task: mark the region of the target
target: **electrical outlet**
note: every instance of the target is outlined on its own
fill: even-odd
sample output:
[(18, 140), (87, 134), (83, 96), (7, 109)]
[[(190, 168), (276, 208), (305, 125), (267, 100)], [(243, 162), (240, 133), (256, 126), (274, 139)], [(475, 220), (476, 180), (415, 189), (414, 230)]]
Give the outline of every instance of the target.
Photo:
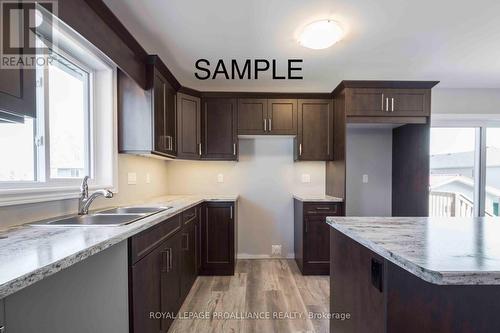
[(217, 183), (224, 183), (224, 175), (222, 174), (218, 174), (217, 177)]
[(302, 174), (301, 178), (301, 182), (304, 183), (309, 183), (311, 182), (311, 178), (310, 174)]
[(151, 183), (151, 177), (149, 173), (147, 173), (146, 176), (146, 183), (149, 184)]
[(367, 182), (368, 184), (368, 175), (366, 174), (365, 173), (362, 177), (362, 182), (366, 184)]
[(281, 245), (272, 245), (272, 256), (281, 256), (282, 250), (282, 249)]
[(134, 172), (129, 172), (127, 176), (128, 176), (128, 177), (127, 181), (129, 185), (136, 185), (137, 183), (137, 174)]

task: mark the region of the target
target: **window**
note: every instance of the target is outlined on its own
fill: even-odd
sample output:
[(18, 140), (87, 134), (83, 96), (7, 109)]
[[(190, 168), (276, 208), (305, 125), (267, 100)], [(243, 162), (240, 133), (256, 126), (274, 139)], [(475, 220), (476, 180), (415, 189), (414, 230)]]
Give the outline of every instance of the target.
[(430, 163), (430, 201), (429, 210), (431, 216), (473, 216), (474, 212), (475, 175), (475, 146), (476, 128), (431, 128)]
[[(455, 216), (460, 217), (483, 216), (500, 216), (500, 129), (497, 122), (486, 117), (485, 119), (467, 119), (463, 121), (450, 120), (449, 122), (441, 121), (431, 129), (430, 162), (430, 185), (429, 212), (430, 216)], [(473, 125), (469, 127), (462, 126), (466, 123)]]
[(37, 42), (44, 43), (50, 47), (52, 61), (46, 66), (37, 68), (37, 107), (36, 118), (18, 117), (10, 121), (5, 121), (0, 116), (0, 155), (2, 159), (0, 166), (0, 205), (5, 205), (77, 197), (81, 180), (86, 174), (91, 177), (89, 184), (90, 188), (104, 187), (113, 189), (116, 182), (116, 95), (116, 67), (97, 49), (59, 21), (52, 32), (58, 44), (54, 45), (44, 39), (42, 31)]

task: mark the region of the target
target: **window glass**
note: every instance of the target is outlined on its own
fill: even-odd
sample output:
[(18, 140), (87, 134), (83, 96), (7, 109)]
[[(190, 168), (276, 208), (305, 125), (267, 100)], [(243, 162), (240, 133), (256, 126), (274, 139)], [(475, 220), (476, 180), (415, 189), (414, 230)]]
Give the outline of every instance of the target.
[(485, 216), (500, 216), (499, 212), (500, 196), (500, 128), (487, 128), (486, 137), (486, 165), (485, 210)]
[(49, 91), (48, 102), (50, 130), (50, 178), (81, 178), (88, 173), (88, 137), (87, 132), (89, 114), (88, 109), (88, 74), (61, 60), (52, 62), (48, 69)]
[(475, 183), (474, 179), (475, 159), (475, 140), (476, 128), (431, 128), (430, 163), (430, 183), (429, 216), (458, 216), (462, 217), (474, 215), (474, 197)]
[(0, 167), (0, 181), (6, 181), (10, 182), (17, 181), (35, 181), (35, 158), (34, 135), (34, 120), (25, 116), (23, 122), (14, 123), (0, 120), (0, 154), (1, 158)]

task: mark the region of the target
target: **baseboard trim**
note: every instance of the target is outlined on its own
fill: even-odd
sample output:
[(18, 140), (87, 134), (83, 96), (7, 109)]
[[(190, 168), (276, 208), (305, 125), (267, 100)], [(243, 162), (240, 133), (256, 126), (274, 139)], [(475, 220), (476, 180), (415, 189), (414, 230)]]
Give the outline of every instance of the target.
[(252, 254), (240, 253), (236, 255), (237, 259), (293, 259), (295, 258), (293, 253), (289, 254), (285, 256), (273, 256), (266, 254)]

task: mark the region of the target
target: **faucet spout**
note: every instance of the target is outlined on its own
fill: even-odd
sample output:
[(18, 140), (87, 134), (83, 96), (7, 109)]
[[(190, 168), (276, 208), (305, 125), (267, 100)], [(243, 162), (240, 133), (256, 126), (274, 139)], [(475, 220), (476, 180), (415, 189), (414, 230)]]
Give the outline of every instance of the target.
[(80, 195), (79, 202), (78, 215), (87, 215), (89, 208), (91, 204), (97, 197), (102, 196), (106, 198), (112, 198), (114, 193), (106, 189), (97, 190), (89, 196), (88, 188), (88, 184), (87, 184), (89, 177), (85, 176), (82, 182)]

